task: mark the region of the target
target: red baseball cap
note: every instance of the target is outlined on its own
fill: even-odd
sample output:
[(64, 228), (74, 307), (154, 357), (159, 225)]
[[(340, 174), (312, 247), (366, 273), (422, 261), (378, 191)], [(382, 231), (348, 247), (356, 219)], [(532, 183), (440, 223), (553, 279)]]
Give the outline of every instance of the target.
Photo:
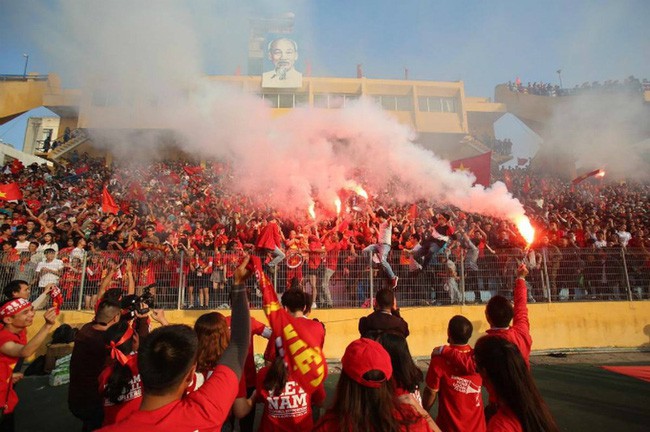
[[(378, 388), (386, 381), (392, 377), (392, 366), (390, 356), (380, 343), (367, 338), (361, 338), (349, 344), (341, 361), (343, 371), (351, 378), (358, 383), (364, 386), (374, 388)], [(363, 378), (363, 375), (372, 370), (378, 370), (384, 373), (385, 379), (378, 381), (370, 381)]]

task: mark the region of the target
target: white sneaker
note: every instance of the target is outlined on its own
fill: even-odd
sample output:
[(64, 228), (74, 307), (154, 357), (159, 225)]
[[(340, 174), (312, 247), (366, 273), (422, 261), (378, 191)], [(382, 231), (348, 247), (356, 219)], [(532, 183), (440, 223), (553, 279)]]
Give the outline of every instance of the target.
[(318, 308), (316, 302), (313, 302), (311, 308), (312, 309), (316, 309)]

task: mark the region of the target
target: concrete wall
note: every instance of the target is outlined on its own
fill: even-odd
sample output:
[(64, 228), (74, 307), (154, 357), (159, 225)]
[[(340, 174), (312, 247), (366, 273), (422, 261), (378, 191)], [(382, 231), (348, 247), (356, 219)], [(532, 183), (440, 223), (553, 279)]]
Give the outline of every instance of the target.
[[(650, 348), (650, 301), (637, 302), (612, 302), (537, 304), (529, 305), (533, 350), (567, 350), (583, 348), (637, 348), (641, 347)], [(484, 305), (416, 308), (404, 308), (402, 314), (409, 324), (411, 334), (408, 339), (413, 356), (428, 356), (432, 348), (447, 342), (446, 329), (448, 321), (454, 315), (461, 314), (467, 317), (474, 325), (472, 344), (486, 331), (487, 325), (484, 316)], [(346, 346), (358, 336), (358, 319), (370, 312), (360, 309), (314, 310), (312, 315), (326, 324), (326, 342), (324, 351), (328, 358), (340, 359)], [(165, 311), (170, 323), (184, 323), (191, 326), (203, 311)], [(91, 312), (63, 311), (58, 322), (80, 325), (90, 321), (93, 316)], [(30, 337), (39, 329), (43, 321), (40, 312), (29, 330)], [(256, 338), (255, 352), (262, 352), (266, 343), (262, 338)], [(266, 322), (263, 311), (254, 309), (251, 314), (261, 321)]]

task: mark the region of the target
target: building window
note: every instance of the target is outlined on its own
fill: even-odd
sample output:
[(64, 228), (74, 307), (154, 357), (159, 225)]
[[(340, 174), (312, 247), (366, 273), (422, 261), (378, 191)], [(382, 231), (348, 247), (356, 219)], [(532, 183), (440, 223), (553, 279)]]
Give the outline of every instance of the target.
[(293, 94), (295, 93), (265, 93), (260, 95), (269, 105), (272, 108), (292, 108), (299, 105), (303, 105), (308, 103), (308, 95), (305, 93)]
[(429, 96), (429, 97), (424, 96), (419, 98), (419, 110), (426, 112), (457, 112), (457, 103), (456, 98), (442, 97)]
[(343, 108), (347, 106), (352, 102), (358, 100), (361, 96), (358, 94), (348, 94), (337, 93), (333, 94), (314, 94), (314, 107), (319, 108), (323, 108), (336, 109)]
[(412, 111), (412, 97), (408, 96), (382, 95), (375, 95), (374, 98), (377, 103), (381, 105), (383, 109), (393, 111)]

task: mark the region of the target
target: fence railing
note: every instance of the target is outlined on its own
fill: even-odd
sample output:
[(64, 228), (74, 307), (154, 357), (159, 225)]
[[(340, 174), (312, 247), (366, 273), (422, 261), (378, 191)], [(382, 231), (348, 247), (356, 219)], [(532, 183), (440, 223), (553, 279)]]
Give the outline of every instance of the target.
[[(507, 249), (478, 255), (461, 248), (454, 248), (429, 256), (425, 266), (410, 253), (393, 249), (389, 255), (388, 262), (399, 279), (396, 291), (400, 306), (414, 306), (484, 303), (497, 294), (511, 297), (518, 265), (523, 262), (528, 266), (529, 302), (641, 300), (650, 298), (650, 256), (645, 250), (615, 248), (593, 249), (561, 249), (550, 247), (534, 250)], [(193, 308), (229, 308), (229, 297), (234, 271), (242, 255), (243, 251), (172, 253), (155, 250), (128, 253), (107, 251), (97, 253), (61, 251), (56, 258), (61, 264), (43, 263), (43, 253), (38, 253), (22, 261), (14, 254), (0, 255), (0, 287), (15, 279), (24, 279), (32, 285), (32, 294), (35, 298), (48, 283), (56, 283), (62, 290), (64, 297), (63, 309), (91, 309), (95, 303), (98, 290), (109, 266), (119, 266), (108, 287), (127, 289), (126, 262), (131, 260), (136, 294), (141, 294), (146, 288), (154, 295), (155, 306), (170, 309)], [(298, 286), (310, 293), (316, 306), (341, 308), (369, 306), (376, 291), (391, 284), (377, 255), (355, 254), (347, 252), (299, 252), (293, 251), (274, 268), (265, 267), (278, 293), (292, 286)], [(261, 296), (255, 281), (249, 281), (251, 307), (261, 307)], [(58, 276), (51, 273), (37, 272), (39, 266), (61, 267)]]

